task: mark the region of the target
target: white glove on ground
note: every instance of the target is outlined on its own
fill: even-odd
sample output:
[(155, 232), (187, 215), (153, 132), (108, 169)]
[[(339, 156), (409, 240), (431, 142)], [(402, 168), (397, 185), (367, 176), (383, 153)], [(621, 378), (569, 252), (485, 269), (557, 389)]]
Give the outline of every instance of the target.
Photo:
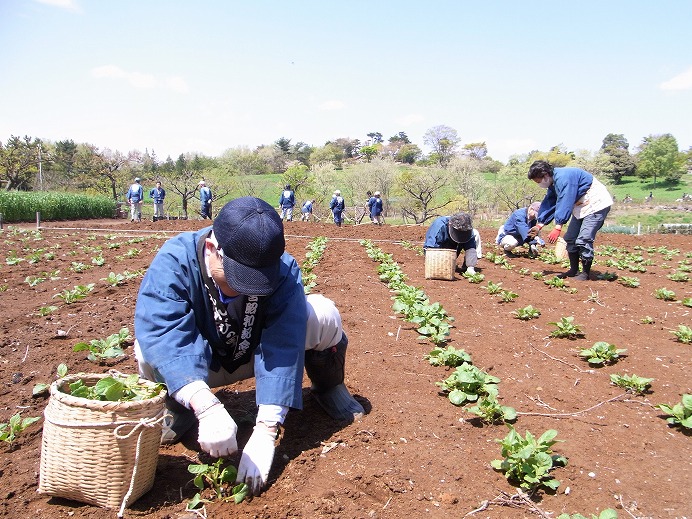
[(268, 475), (272, 464), (275, 451), (275, 440), (277, 435), (276, 431), (271, 429), (261, 421), (255, 426), (251, 436), (243, 450), (238, 470), (237, 483), (246, 483), (252, 495), (258, 496), (267, 483)]
[(238, 449), (236, 437), (237, 431), (237, 425), (221, 403), (218, 403), (200, 413), (197, 417), (199, 421), (198, 436), (198, 441), (202, 449), (213, 457), (225, 457), (233, 455)]

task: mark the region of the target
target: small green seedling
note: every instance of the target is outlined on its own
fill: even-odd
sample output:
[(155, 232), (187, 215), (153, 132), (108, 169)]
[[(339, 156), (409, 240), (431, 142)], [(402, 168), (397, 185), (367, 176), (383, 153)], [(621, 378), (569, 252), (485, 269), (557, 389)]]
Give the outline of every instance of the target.
[(452, 346), (447, 346), (447, 348), (436, 346), (426, 355), (423, 357), (433, 366), (457, 367), (463, 364), (472, 364), (472, 356), (463, 350), (458, 350)]
[(687, 307), (692, 307), (692, 297), (685, 297), (687, 298), (683, 298), (681, 302), (682, 304), (683, 305)]
[(110, 272), (106, 278), (100, 278), (104, 281), (112, 286), (117, 286), (123, 283), (126, 279), (123, 274), (119, 273)]
[(233, 501), (237, 504), (241, 502), (247, 496), (249, 489), (247, 484), (243, 483), (233, 486), (237, 476), (237, 468), (231, 465), (222, 468), (224, 460), (220, 457), (214, 464), (190, 464), (187, 471), (195, 475), (193, 483), (200, 490), (187, 504), (187, 510), (193, 510), (203, 503), (208, 503), (212, 501), (202, 498), (202, 493), (205, 488), (205, 483), (208, 484), (213, 492), (213, 498), (225, 502)]
[(11, 417), (7, 423), (0, 423), (0, 440), (6, 442), (11, 445), (21, 433), (31, 425), (41, 419), (38, 417), (29, 417), (22, 419), (20, 413), (17, 413)]
[(651, 324), (655, 323), (655, 319), (653, 317), (649, 316), (646, 316), (639, 321), (643, 324)]
[(542, 273), (538, 272), (532, 272), (531, 275), (533, 279), (538, 280), (542, 280), (544, 279), (544, 275)]
[[(48, 392), (49, 384), (43, 383), (37, 383), (33, 388), (32, 392), (32, 396), (38, 396)], [(67, 375), (68, 371), (67, 364), (61, 363), (56, 370), (58, 378), (61, 378)]]
[(552, 477), (549, 473), (554, 467), (567, 465), (567, 460), (564, 456), (552, 454), (551, 447), (560, 440), (553, 439), (559, 434), (556, 430), (547, 430), (537, 440), (528, 430), (524, 438), (509, 424), (510, 433), (502, 440), (494, 440), (502, 445), (501, 454), (504, 458), (491, 461), (491, 466), (496, 470), (504, 472), (507, 480), (517, 482), (521, 488), (533, 491), (542, 486), (555, 491), (561, 483)]
[(460, 406), (468, 402), (476, 402), (480, 396), (497, 396), (498, 392), (497, 385), (501, 379), (490, 375), (479, 368), (470, 364), (461, 364), (445, 381), (435, 383), (442, 388), (442, 391), (448, 393), (448, 397), (451, 403), (455, 405)]
[(461, 275), (465, 278), (471, 283), (477, 284), (481, 283), (484, 279), (485, 278), (484, 274), (479, 273), (471, 274), (467, 272), (465, 272)]
[(626, 352), (626, 349), (618, 349), (615, 345), (602, 341), (598, 341), (590, 348), (581, 350), (579, 355), (587, 360), (591, 364), (602, 365), (616, 362), (620, 355)]
[(543, 281), (548, 286), (552, 288), (565, 288), (567, 285), (564, 279), (563, 279), (556, 276), (549, 279)]
[(91, 263), (96, 266), (103, 266), (105, 263), (105, 259), (102, 254), (99, 254), (99, 255), (92, 258)]
[(515, 300), (519, 295), (516, 293), (510, 290), (502, 290), (500, 294), (501, 298), (501, 302), (511, 302)]
[(675, 272), (675, 273), (667, 275), (667, 278), (673, 281), (680, 282), (685, 282), (689, 281), (689, 277), (686, 273), (682, 272)]
[(132, 338), (128, 328), (124, 327), (117, 333), (111, 335), (104, 339), (93, 339), (89, 343), (83, 342), (78, 343), (74, 346), (73, 351), (89, 351), (87, 359), (93, 362), (101, 362), (105, 360), (124, 356), (124, 352), (120, 345), (133, 339)]
[(683, 344), (688, 344), (692, 343), (692, 328), (684, 325), (678, 325), (678, 329), (669, 332), (676, 336), (678, 342), (685, 343)]
[(692, 429), (692, 394), (683, 394), (681, 402), (671, 406), (667, 404), (662, 404), (655, 406), (668, 415), (667, 422), (672, 426), (678, 426), (678, 425), (687, 429)]
[(502, 292), (502, 288), (501, 287), (502, 283), (495, 283), (491, 281), (488, 281), (487, 286), (481, 288), (487, 290), (488, 294), (495, 295), (493, 294), (498, 294)]
[(67, 289), (60, 293), (53, 296), (62, 299), (65, 304), (71, 304), (77, 301), (85, 298), (88, 293), (92, 291), (94, 287), (94, 283), (91, 283), (87, 285), (79, 285), (75, 286), (72, 290), (67, 290)]
[(618, 277), (617, 273), (607, 271), (602, 273), (597, 276), (597, 279), (601, 280), (612, 281), (613, 281), (619, 278)]
[(672, 291), (666, 288), (659, 288), (654, 291), (654, 296), (658, 299), (666, 301), (674, 301), (676, 296), (674, 291)]
[(537, 318), (542, 314), (538, 309), (533, 307), (532, 305), (528, 305), (528, 306), (518, 309), (512, 312), (517, 319), (524, 320), (528, 320)]
[(555, 325), (556, 329), (552, 331), (550, 337), (575, 339), (580, 337), (584, 337), (584, 334), (581, 329), (580, 325), (574, 324), (574, 319), (573, 315), (568, 317), (563, 317), (557, 322), (550, 322), (547, 324)]
[(642, 394), (646, 392), (654, 379), (641, 377), (635, 374), (631, 375), (625, 375), (611, 374), (610, 376), (611, 382), (615, 385), (624, 389), (628, 392), (638, 394)]
[(515, 408), (501, 405), (495, 396), (488, 396), (486, 397), (481, 397), (475, 405), (467, 409), (467, 411), (481, 418), (484, 423), (490, 424), (511, 422), (515, 420), (517, 416)]
[(639, 278), (635, 277), (632, 277), (624, 276), (620, 278), (619, 278), (618, 282), (624, 286), (626, 287), (633, 288), (640, 286), (640, 282)]
[(618, 517), (617, 511), (609, 508), (601, 511), (599, 515), (590, 514), (590, 517), (587, 517), (579, 513), (574, 514), (570, 515), (571, 514), (564, 513), (558, 516), (557, 519), (617, 519)]

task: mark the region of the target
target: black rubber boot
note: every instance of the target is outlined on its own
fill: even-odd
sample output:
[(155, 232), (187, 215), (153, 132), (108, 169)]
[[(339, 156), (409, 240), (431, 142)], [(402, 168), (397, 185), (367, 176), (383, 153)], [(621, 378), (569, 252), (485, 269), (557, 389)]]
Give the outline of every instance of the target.
[(345, 371), (345, 358), (348, 341), (347, 337), (344, 333), (340, 342), (322, 351), (309, 350), (305, 352), (305, 369), (312, 383), (311, 391), (316, 400), (329, 416), (338, 420), (353, 421), (364, 414), (364, 409), (350, 394), (344, 383)]
[(186, 408), (171, 397), (167, 396), (165, 401), (166, 411), (166, 416), (162, 423), (162, 427), (161, 444), (170, 444), (177, 443), (185, 434), (190, 429), (194, 426), (197, 421), (192, 410)]
[(563, 279), (569, 277), (575, 277), (579, 272), (579, 267), (580, 257), (578, 252), (569, 252), (568, 254), (570, 265), (570, 269), (566, 272), (557, 275), (558, 278)]
[(590, 271), (592, 264), (592, 259), (586, 260), (582, 259), (582, 272), (576, 275), (575, 278), (576, 280), (585, 281), (589, 279)]

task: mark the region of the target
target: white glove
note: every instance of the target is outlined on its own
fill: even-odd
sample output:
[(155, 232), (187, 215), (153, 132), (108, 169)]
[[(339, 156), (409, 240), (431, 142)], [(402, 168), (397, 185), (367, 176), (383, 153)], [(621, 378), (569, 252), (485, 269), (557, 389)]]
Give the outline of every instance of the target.
[(198, 434), (198, 441), (202, 449), (213, 457), (225, 457), (233, 455), (238, 450), (236, 437), (237, 431), (237, 425), (221, 403), (218, 403), (200, 413), (197, 417), (199, 421)]
[(243, 450), (238, 470), (237, 483), (246, 483), (252, 495), (258, 496), (267, 483), (268, 476), (273, 460), (275, 449), (276, 432), (260, 421), (255, 427), (251, 436)]

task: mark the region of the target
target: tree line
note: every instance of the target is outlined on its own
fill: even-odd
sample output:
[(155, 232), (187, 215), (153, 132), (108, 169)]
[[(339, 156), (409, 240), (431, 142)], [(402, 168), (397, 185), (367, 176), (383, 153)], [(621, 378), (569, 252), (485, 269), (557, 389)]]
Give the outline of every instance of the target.
[(280, 184), (291, 184), (299, 197), (326, 204), (335, 188), (339, 188), (351, 205), (363, 205), (366, 191), (380, 191), (386, 203), (386, 211), (418, 223), (450, 210), (487, 211), (504, 211), (521, 207), (542, 195), (526, 179), (526, 171), (533, 160), (544, 159), (558, 167), (567, 165), (581, 167), (610, 184), (618, 184), (628, 175), (674, 185), (692, 168), (692, 148), (684, 152), (679, 151), (676, 139), (670, 134), (646, 136), (633, 153), (623, 134), (607, 134), (597, 152), (570, 151), (560, 144), (547, 151), (533, 150), (525, 154), (512, 156), (505, 164), (490, 157), (485, 142), (462, 143), (455, 129), (445, 126), (434, 126), (425, 133), (423, 142), (431, 151), (427, 155), (401, 131), (385, 140), (381, 132), (369, 132), (364, 143), (357, 139), (339, 138), (315, 147), (283, 137), (270, 144), (251, 149), (244, 147), (230, 148), (216, 158), (194, 153), (181, 153), (175, 161), (170, 156), (161, 161), (153, 150), (121, 152), (71, 140), (52, 142), (37, 138), (12, 136), (0, 145), (0, 178), (6, 190), (83, 192), (108, 196), (120, 201), (135, 176), (147, 182), (161, 180), (183, 215), (188, 216), (188, 202), (198, 196), (198, 180), (205, 179), (212, 188), (215, 201), (230, 196), (258, 195), (258, 175), (281, 174)]

